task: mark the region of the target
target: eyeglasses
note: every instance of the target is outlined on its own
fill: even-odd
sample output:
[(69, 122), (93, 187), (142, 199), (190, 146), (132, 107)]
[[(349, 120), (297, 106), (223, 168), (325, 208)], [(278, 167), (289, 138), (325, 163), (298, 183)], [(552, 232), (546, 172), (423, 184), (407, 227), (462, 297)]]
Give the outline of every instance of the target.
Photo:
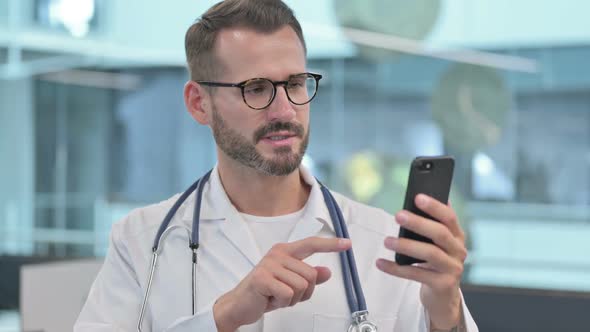
[(254, 78), (238, 83), (227, 83), (207, 81), (196, 81), (197, 83), (208, 86), (219, 87), (231, 87), (240, 88), (244, 102), (252, 109), (259, 110), (266, 108), (272, 103), (276, 96), (277, 92), (277, 86), (282, 85), (290, 102), (296, 105), (303, 105), (309, 103), (316, 96), (320, 80), (323, 75), (312, 73), (293, 74), (285, 81), (274, 81), (264, 78)]

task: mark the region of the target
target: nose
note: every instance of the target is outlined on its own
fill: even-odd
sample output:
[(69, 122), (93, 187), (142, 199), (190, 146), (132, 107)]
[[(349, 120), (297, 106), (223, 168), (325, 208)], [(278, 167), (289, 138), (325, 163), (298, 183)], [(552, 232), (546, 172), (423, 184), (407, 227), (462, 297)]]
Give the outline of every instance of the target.
[(274, 99), (270, 105), (266, 113), (269, 121), (281, 121), (286, 122), (291, 121), (295, 117), (296, 111), (293, 104), (289, 100), (287, 96), (286, 90), (284, 86), (277, 86), (276, 94)]

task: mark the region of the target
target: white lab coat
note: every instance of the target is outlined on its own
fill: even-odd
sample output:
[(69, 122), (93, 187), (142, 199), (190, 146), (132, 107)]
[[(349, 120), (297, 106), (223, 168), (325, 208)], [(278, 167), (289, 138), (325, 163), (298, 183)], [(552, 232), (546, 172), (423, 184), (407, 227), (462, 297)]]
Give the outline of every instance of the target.
[[(143, 324), (143, 331), (216, 331), (212, 308), (216, 299), (237, 285), (263, 257), (258, 248), (246, 224), (228, 199), (215, 168), (209, 181), (204, 188), (200, 226), (200, 245), (198, 258), (196, 314), (192, 315), (191, 277), (192, 266), (191, 253), (188, 244), (194, 206), (194, 194), (189, 197), (172, 220), (159, 245), (160, 253)], [(75, 326), (74, 331), (135, 331), (143, 296), (146, 288), (151, 259), (151, 246), (161, 222), (179, 195), (160, 203), (135, 210), (113, 226), (109, 249), (103, 266), (90, 291), (89, 296)], [(352, 242), (360, 278), (372, 322), (377, 324), (380, 332), (428, 331), (428, 318), (419, 298), (419, 283), (387, 275), (375, 267), (376, 258), (393, 259), (394, 254), (383, 246), (384, 237), (398, 234), (398, 227), (392, 216), (382, 210), (357, 203), (337, 193), (333, 193), (346, 221)], [(304, 261), (313, 266), (326, 266), (332, 270), (332, 278), (316, 288), (310, 300), (265, 314), (257, 323), (239, 328), (241, 332), (266, 331), (347, 331), (350, 315), (343, 283), (340, 261), (337, 252), (311, 255)], [(305, 168), (300, 169), (305, 181), (313, 186), (302, 218), (291, 232), (289, 242), (313, 236), (335, 237), (333, 226), (318, 183)], [(468, 331), (478, 331), (465, 304), (463, 308)]]

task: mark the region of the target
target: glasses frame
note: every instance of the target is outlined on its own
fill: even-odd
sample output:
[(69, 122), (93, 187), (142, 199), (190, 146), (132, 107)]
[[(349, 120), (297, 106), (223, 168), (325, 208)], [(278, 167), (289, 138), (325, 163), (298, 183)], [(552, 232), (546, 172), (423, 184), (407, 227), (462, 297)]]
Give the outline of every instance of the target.
[[(237, 83), (230, 83), (210, 81), (195, 81), (196, 83), (207, 86), (218, 87), (232, 87), (241, 89), (242, 98), (245, 104), (250, 108), (256, 110), (261, 110), (266, 108), (271, 105), (275, 98), (277, 93), (277, 87), (282, 85), (285, 90), (288, 100), (292, 103), (296, 105), (304, 105), (309, 103), (316, 97), (319, 86), (319, 81), (323, 76), (320, 74), (308, 72), (303, 72), (305, 73), (301, 73), (290, 75), (288, 80), (282, 81), (274, 81), (267, 78), (253, 78)], [(290, 79), (296, 76), (300, 76), (301, 75), (307, 75), (315, 79), (316, 83), (315, 90), (312, 97), (308, 101), (304, 103), (297, 103), (292, 100), (287, 89), (287, 85)], [(272, 96), (269, 101), (265, 106), (257, 108), (250, 105), (246, 102), (246, 99), (244, 89), (246, 85), (255, 80), (263, 80), (267, 81), (271, 83), (273, 87), (273, 91)]]

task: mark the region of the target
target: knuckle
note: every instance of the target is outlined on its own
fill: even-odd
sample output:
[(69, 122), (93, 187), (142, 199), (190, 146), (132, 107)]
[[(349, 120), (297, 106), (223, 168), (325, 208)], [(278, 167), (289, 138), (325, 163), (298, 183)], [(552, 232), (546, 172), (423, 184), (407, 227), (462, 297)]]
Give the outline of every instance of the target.
[(263, 278), (266, 273), (265, 269), (260, 265), (258, 265), (252, 270), (251, 275), (254, 280), (258, 280)]
[(281, 255), (280, 251), (271, 249), (266, 255), (265, 258), (265, 262), (268, 262), (269, 260), (274, 261), (276, 261), (280, 259)]
[(463, 274), (464, 270), (464, 265), (462, 264), (460, 264), (458, 269), (457, 271), (458, 273), (457, 276), (459, 280)]
[(460, 257), (459, 257), (461, 261), (461, 262), (465, 262), (468, 256), (468, 252), (466, 248), (463, 247), (460, 252)]
[(262, 268), (258, 268), (253, 271), (252, 275), (252, 279), (254, 283), (254, 284), (259, 285), (266, 283), (267, 281), (268, 280), (272, 278), (272, 275), (266, 269)]
[(314, 283), (317, 278), (318, 273), (316, 269), (304, 263), (303, 264), (305, 265), (303, 265), (300, 273), (303, 278), (309, 283)]
[(456, 282), (455, 278), (449, 277), (448, 278), (444, 278), (441, 286), (442, 286), (444, 290), (448, 290), (453, 288), (456, 284)]
[(433, 288), (437, 289), (437, 290), (442, 292), (447, 291), (452, 288), (452, 283), (453, 285), (452, 278), (446, 277), (443, 278), (440, 278), (437, 280), (433, 286)]
[(435, 236), (436, 242), (441, 243), (448, 243), (452, 240), (452, 236), (450, 232), (447, 230), (445, 231), (440, 232)]
[(294, 295), (294, 291), (292, 289), (288, 288), (278, 293), (280, 294), (275, 295), (276, 302), (278, 307), (285, 307), (289, 306)]
[(268, 256), (264, 257), (254, 269), (254, 271), (256, 271), (259, 273), (263, 271), (268, 272), (268, 271), (272, 271), (276, 266), (276, 261), (275, 257), (271, 255), (266, 255)]
[(458, 217), (455, 211), (451, 209), (449, 217), (450, 221), (457, 221), (458, 223)]
[(459, 236), (462, 242), (462, 243), (466, 243), (467, 239), (467, 234), (461, 229), (459, 229)]
[(305, 301), (310, 299), (313, 294), (314, 290), (314, 285), (312, 284), (306, 291), (303, 296), (301, 300), (301, 301)]
[(283, 243), (276, 243), (278, 244), (274, 244), (269, 251), (269, 254), (276, 254), (284, 251), (286, 245)]
[(445, 215), (445, 221), (448, 222), (452, 222), (450, 223), (457, 221), (457, 216), (456, 212), (452, 209), (447, 209), (448, 212)]
[(295, 294), (294, 290), (292, 289), (286, 289), (283, 295), (284, 302), (287, 304), (291, 303), (291, 301), (293, 298)]
[(453, 270), (453, 276), (454, 276), (458, 279), (460, 279), (461, 275), (463, 274), (464, 268), (463, 264), (458, 263), (454, 265)]
[(427, 250), (425, 253), (425, 260), (430, 262), (437, 261), (439, 260), (439, 256), (440, 256), (439, 252), (436, 250)]
[(317, 280), (318, 274), (317, 270), (313, 268), (311, 268), (309, 275), (309, 276), (308, 280), (311, 285), (315, 284)]
[(296, 289), (294, 290), (298, 293), (302, 293), (306, 291), (309, 286), (309, 284), (307, 280), (303, 279), (299, 281), (298, 281), (296, 285), (295, 286)]

